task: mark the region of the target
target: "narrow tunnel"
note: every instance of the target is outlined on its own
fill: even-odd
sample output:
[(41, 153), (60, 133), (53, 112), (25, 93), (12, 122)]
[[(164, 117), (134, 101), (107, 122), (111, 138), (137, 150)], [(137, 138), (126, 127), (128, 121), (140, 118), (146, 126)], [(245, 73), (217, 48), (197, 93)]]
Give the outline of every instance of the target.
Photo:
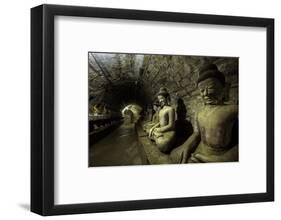
[[(161, 88), (165, 87), (169, 91), (170, 97), (170, 105), (175, 109), (177, 120), (181, 120), (185, 123), (178, 123), (179, 129), (178, 145), (185, 141), (188, 136), (192, 133), (192, 125), (196, 111), (202, 106), (197, 89), (196, 82), (198, 75), (198, 70), (204, 63), (209, 62), (216, 63), (224, 73), (228, 82), (228, 97), (226, 101), (237, 104), (238, 100), (238, 60), (235, 58), (211, 57), (181, 56), (159, 55), (125, 54), (99, 53), (89, 52), (88, 57), (89, 75), (89, 166), (103, 166), (136, 165), (150, 164), (147, 155), (142, 146), (146, 142), (139, 141), (141, 137), (145, 136), (138, 127), (145, 122), (152, 120), (153, 110), (153, 104), (156, 100), (156, 95)], [(159, 157), (164, 156), (164, 154), (160, 154)]]

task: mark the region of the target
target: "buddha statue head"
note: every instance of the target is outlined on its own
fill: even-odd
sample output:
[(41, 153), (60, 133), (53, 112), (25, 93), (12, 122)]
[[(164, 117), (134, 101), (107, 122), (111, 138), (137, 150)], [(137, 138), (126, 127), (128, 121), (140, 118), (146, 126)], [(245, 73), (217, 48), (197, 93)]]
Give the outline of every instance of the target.
[(170, 96), (166, 88), (162, 87), (159, 90), (158, 94), (157, 92), (157, 98), (161, 108), (165, 106), (165, 105), (169, 105), (170, 100)]
[(225, 78), (224, 74), (218, 70), (217, 66), (214, 64), (207, 64), (202, 67), (199, 73), (199, 76), (197, 81), (197, 85), (201, 96), (205, 105), (213, 105), (222, 104), (224, 100), (224, 96)]

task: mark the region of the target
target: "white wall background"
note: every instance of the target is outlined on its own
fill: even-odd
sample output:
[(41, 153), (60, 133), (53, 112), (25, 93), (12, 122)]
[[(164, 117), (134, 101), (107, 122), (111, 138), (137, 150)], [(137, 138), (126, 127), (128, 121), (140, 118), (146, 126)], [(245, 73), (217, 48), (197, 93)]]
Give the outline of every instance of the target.
[(67, 0), (46, 1), (29, 0), (23, 1), (15, 0), (1, 2), (1, 15), (0, 53), (1, 59), (0, 78), (0, 93), (1, 97), (0, 120), (0, 148), (1, 152), (0, 165), (1, 172), (0, 185), (0, 219), (39, 219), (38, 215), (29, 212), (30, 178), (30, 8), (43, 3), (75, 5), (151, 10), (219, 14), (275, 18), (275, 35), (276, 87), (276, 134), (275, 154), (276, 178), (275, 182), (276, 188), (276, 201), (272, 203), (258, 203), (214, 206), (168, 209), (122, 212), (50, 217), (54, 219), (60, 218), (65, 219), (127, 219), (174, 219), (178, 218), (195, 219), (247, 219), (276, 219), (280, 211), (281, 199), (280, 183), (281, 177), (279, 169), (281, 163), (279, 159), (281, 139), (278, 133), (281, 129), (281, 120), (280, 113), (281, 103), (279, 95), (281, 90), (277, 83), (281, 81), (279, 73), (280, 69), (279, 57), (281, 50), (279, 40), (281, 36), (280, 29), (281, 16), (278, 1), (270, 0), (257, 1), (233, 0), (229, 1), (217, 0), (208, 1), (198, 0), (194, 1), (180, 0), (167, 1), (161, 0), (141, 0), (137, 1), (127, 0), (98, 0), (94, 1), (86, 0), (82, 2), (77, 0)]

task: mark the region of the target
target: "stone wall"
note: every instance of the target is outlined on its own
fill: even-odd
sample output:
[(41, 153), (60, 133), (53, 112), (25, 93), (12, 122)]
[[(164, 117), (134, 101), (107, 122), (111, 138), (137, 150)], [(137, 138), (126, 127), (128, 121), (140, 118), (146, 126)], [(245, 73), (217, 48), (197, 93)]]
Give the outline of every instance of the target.
[(152, 104), (155, 98), (157, 93), (161, 87), (166, 87), (171, 95), (171, 103), (176, 109), (178, 100), (182, 99), (187, 112), (186, 116), (189, 121), (193, 121), (195, 113), (199, 111), (203, 104), (196, 84), (200, 68), (206, 63), (212, 63), (216, 64), (221, 72), (223, 72), (226, 78), (226, 98), (225, 102), (231, 104), (238, 104), (238, 58), (224, 57), (183, 56), (169, 55), (151, 55), (131, 54), (89, 53), (89, 106), (99, 103), (104, 103), (113, 110), (118, 111), (127, 105), (136, 103), (143, 107), (144, 109)]
[(151, 55), (146, 55), (144, 58), (144, 71), (142, 75), (142, 81), (146, 90), (150, 92), (150, 97), (155, 97), (161, 87), (166, 87), (169, 91), (171, 95), (171, 104), (176, 108), (178, 99), (181, 98), (184, 102), (187, 112), (187, 118), (189, 121), (193, 121), (196, 112), (198, 112), (203, 105), (196, 83), (199, 73), (199, 69), (206, 63), (212, 63), (216, 64), (221, 72), (223, 72), (226, 78), (226, 98), (225, 102), (231, 104), (238, 104), (238, 58), (216, 57), (185, 56), (173, 56)]

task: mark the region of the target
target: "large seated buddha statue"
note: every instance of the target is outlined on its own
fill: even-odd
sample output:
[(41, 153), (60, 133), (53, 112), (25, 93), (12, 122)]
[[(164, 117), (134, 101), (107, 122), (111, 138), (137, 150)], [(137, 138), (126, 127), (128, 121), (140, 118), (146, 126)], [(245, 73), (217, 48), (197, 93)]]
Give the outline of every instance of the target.
[(224, 74), (220, 72), (215, 64), (208, 64), (201, 69), (197, 83), (198, 88), (204, 104), (203, 108), (196, 114), (195, 122), (193, 126), (194, 130), (193, 134), (182, 145), (171, 152), (170, 157), (174, 162), (189, 163), (214, 162), (225, 162), (238, 161), (238, 105), (229, 105), (224, 103), (224, 95), (225, 79)]

